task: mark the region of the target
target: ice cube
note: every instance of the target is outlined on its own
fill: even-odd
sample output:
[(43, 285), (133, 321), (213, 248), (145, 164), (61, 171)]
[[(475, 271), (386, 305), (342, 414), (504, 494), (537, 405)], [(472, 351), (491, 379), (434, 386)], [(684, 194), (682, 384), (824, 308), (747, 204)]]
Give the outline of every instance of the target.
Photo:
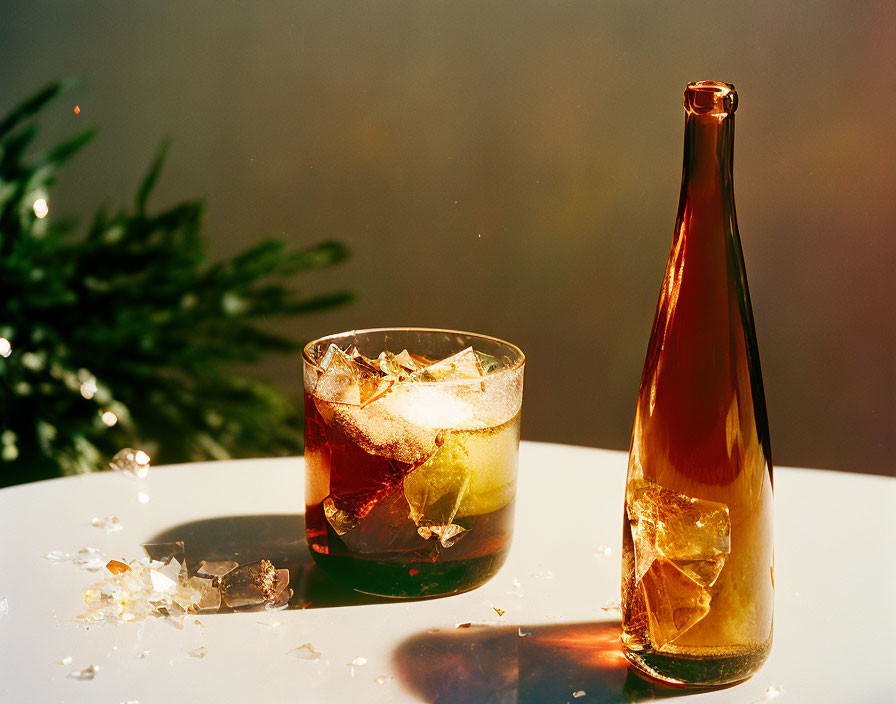
[(319, 363), (320, 369), (326, 370), (330, 365), (333, 359), (338, 355), (342, 354), (344, 352), (336, 345), (331, 343), (325, 352)]
[(711, 599), (710, 589), (716, 583), (730, 551), (730, 518), (728, 508), (723, 504), (685, 495), (645, 480), (637, 479), (629, 483), (626, 507), (635, 549), (635, 584), (641, 584), (646, 602), (652, 644), (659, 649), (672, 642), (707, 615)]
[(174, 594), (177, 590), (183, 568), (176, 559), (172, 559), (160, 568), (150, 570), (150, 580), (154, 591), (164, 594)]
[(207, 561), (203, 560), (200, 563), (197, 573), (199, 576), (210, 577), (222, 577), (239, 566), (239, 563), (231, 560), (225, 561)]
[(272, 598), (266, 603), (265, 608), (268, 610), (276, 610), (284, 608), (287, 606), (294, 593), (289, 587), (290, 579), (290, 574), (288, 569), (277, 569), (275, 574), (274, 583), (272, 589)]
[(475, 351), (475, 354), (479, 362), (483, 375), (488, 374), (499, 369), (503, 366), (502, 362), (495, 357), (479, 351)]
[(272, 603), (282, 594), (276, 590), (278, 586), (277, 571), (269, 560), (261, 560), (256, 562), (244, 564), (229, 573), (222, 578), (221, 591), (223, 600), (228, 607), (239, 608), (251, 606), (259, 606), (266, 603)]
[(331, 356), (329, 363), (318, 379), (313, 392), (316, 399), (331, 403), (355, 406), (364, 406), (387, 391), (392, 382), (383, 380), (382, 372), (362, 357), (353, 358), (340, 350), (330, 355), (330, 349), (327, 356)]
[(468, 385), (447, 385), (406, 383), (395, 385), (376, 405), (418, 427), (434, 429), (472, 429), (484, 427), (484, 423), (476, 415), (481, 404), (477, 404)]
[(463, 380), (473, 380), (480, 379), (484, 374), (479, 358), (471, 346), (457, 353), (423, 368), (413, 374), (412, 378), (417, 381), (429, 382)]
[(671, 643), (706, 616), (709, 611), (711, 598), (709, 591), (691, 579), (669, 562), (656, 559), (643, 577), (642, 584), (647, 605), (651, 644), (659, 650)]
[(367, 453), (390, 459), (406, 465), (419, 465), (434, 453), (438, 428), (422, 426), (398, 413), (402, 408), (384, 402), (390, 395), (364, 408), (332, 404), (317, 403), (318, 408), (328, 425), (334, 426)]
[(84, 547), (76, 553), (73, 559), (74, 564), (78, 565), (83, 569), (91, 571), (95, 571), (103, 568), (108, 560), (94, 547)]
[(342, 508), (337, 505), (337, 500), (331, 496), (327, 496), (322, 503), (323, 510), (326, 518), (338, 535), (342, 536), (357, 527), (360, 522), (359, 512), (354, 512), (347, 508)]
[(412, 355), (407, 349), (404, 349), (394, 356), (394, 361), (403, 368), (409, 372), (413, 372), (422, 367), (427, 366), (430, 362), (429, 360), (419, 356)]
[(185, 549), (183, 541), (173, 541), (175, 542), (163, 543), (143, 544), (142, 547), (151, 561), (167, 564), (174, 560), (186, 571)]
[(471, 470), (466, 449), (455, 434), (446, 434), (440, 447), (432, 457), (404, 478), (404, 491), (410, 510), (410, 516), (417, 526), (438, 526), (447, 527), (453, 522), (471, 479)]
[[(367, 452), (356, 444), (343, 442), (332, 444), (332, 470), (329, 477), (329, 494), (323, 501), (324, 512), (330, 524), (338, 534), (342, 535), (353, 529), (370, 513), (380, 500), (391, 493), (401, 485), (401, 481), (417, 462), (417, 458), (410, 454), (414, 450), (410, 442), (406, 447), (399, 445), (393, 448), (401, 459), (413, 460), (414, 464), (398, 461)], [(381, 446), (377, 448), (381, 452), (387, 451), (386, 447)], [(433, 452), (436, 444), (431, 439)], [(427, 458), (420, 457), (421, 462)]]
[(199, 612), (213, 612), (219, 610), (221, 603), (221, 595), (220, 590), (216, 585), (214, 579), (210, 579), (199, 577), (191, 577), (188, 583), (198, 594), (198, 599), (193, 603)]
[(357, 359), (366, 360), (366, 358), (360, 351), (356, 344), (352, 344), (345, 350), (345, 354), (349, 357), (353, 359)]
[(701, 586), (709, 588), (716, 582), (730, 551), (730, 517), (727, 505), (687, 496), (646, 480), (638, 480), (629, 487), (627, 507), (629, 518), (633, 523), (633, 535), (636, 557), (636, 581), (641, 579), (655, 559), (671, 561), (681, 571)]
[(423, 366), (413, 359), (407, 350), (403, 349), (398, 355), (388, 351), (382, 352), (376, 360), (376, 364), (387, 378), (393, 378), (399, 380), (406, 380)]
[(516, 461), (507, 459), (516, 457), (517, 436), (513, 428), (504, 427), (473, 432), (445, 432), (440, 436), (441, 446), (434, 456), (405, 478), (404, 486), (412, 517), (420, 525), (448, 525), (458, 518), (491, 513), (505, 507), (514, 499), (516, 484)]
[(400, 483), (392, 492), (379, 500), (366, 516), (350, 529), (339, 535), (350, 551), (358, 553), (374, 553), (415, 550), (425, 547), (425, 543), (417, 533), (415, 524), (409, 520), (409, 507)]
[(450, 548), (468, 532), (468, 529), (456, 524), (442, 525), (422, 526), (418, 527), (417, 532), (423, 539), (428, 540), (433, 536), (437, 537), (440, 544), (443, 548)]

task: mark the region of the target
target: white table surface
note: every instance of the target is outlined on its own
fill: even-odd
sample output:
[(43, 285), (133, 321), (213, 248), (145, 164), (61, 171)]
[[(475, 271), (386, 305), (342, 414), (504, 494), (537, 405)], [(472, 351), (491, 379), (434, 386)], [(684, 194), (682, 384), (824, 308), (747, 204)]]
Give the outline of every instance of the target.
[[(144, 481), (111, 472), (49, 481), (0, 490), (0, 597), (8, 598), (8, 615), (0, 617), (0, 702), (231, 702), (626, 702), (673, 696), (694, 702), (762, 702), (768, 686), (784, 687), (776, 702), (891, 702), (896, 700), (896, 625), (893, 515), (896, 511), (896, 479), (819, 470), (776, 469), (776, 600), (775, 643), (767, 664), (751, 679), (731, 688), (699, 693), (654, 689), (629, 675), (618, 654), (618, 612), (603, 612), (600, 605), (619, 596), (622, 499), (626, 461), (625, 453), (541, 443), (522, 443), (515, 538), (508, 562), (488, 584), (463, 595), (427, 601), (372, 603), (336, 588), (311, 565), (303, 535), (302, 460), (297, 458), (236, 461), (153, 468)], [(111, 558), (141, 557), (141, 543), (185, 539), (188, 558), (221, 558), (238, 551), (237, 561), (265, 557), (291, 566), (296, 597), (287, 611), (203, 615), (180, 631), (159, 618), (136, 624), (86, 626), (72, 619), (84, 611), (83, 592), (102, 575), (45, 560), (44, 553), (94, 546)], [(108, 535), (89, 523), (94, 516), (118, 515), (125, 529)], [(324, 653), (319, 661), (298, 660), (286, 653), (308, 641)], [(94, 663), (101, 667), (92, 681), (78, 681), (67, 676)], [(208, 656), (198, 659), (188, 653), (204, 645)], [(364, 666), (348, 666), (356, 656), (368, 659)], [(137, 500), (139, 490), (150, 496), (145, 505)]]

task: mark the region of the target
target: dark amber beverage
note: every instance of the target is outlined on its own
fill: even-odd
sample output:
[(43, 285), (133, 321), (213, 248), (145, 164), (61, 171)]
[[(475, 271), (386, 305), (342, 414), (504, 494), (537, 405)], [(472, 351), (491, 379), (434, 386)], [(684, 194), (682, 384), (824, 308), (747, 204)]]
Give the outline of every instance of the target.
[(724, 684), (747, 678), (764, 662), (771, 646), (773, 613), (772, 468), (769, 434), (757, 343), (734, 207), (733, 188), (733, 137), (737, 96), (732, 85), (702, 81), (689, 85), (685, 93), (686, 124), (683, 179), (676, 228), (647, 354), (638, 399), (628, 468), (623, 533), (623, 645), (626, 656), (640, 670), (661, 680), (690, 685)]
[(515, 347), (490, 338), (454, 332), (404, 329), (354, 332), (314, 341), (305, 350), (306, 536), (313, 558), (324, 570), (361, 592), (392, 597), (421, 597), (451, 594), (471, 589), (488, 580), (505, 561), (512, 537), (524, 357)]

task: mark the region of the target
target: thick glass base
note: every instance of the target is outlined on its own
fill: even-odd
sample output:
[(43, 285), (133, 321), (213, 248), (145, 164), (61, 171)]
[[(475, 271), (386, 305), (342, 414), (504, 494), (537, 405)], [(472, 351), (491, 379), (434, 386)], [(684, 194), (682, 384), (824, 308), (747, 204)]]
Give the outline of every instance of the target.
[(735, 653), (724, 653), (709, 655), (678, 654), (662, 653), (647, 649), (638, 651), (623, 647), (624, 655), (637, 669), (649, 677), (676, 685), (701, 687), (732, 684), (748, 678), (760, 668), (770, 652), (772, 641), (770, 637), (767, 642), (755, 648)]
[(500, 568), (506, 560), (508, 550), (504, 549), (490, 555), (469, 559), (435, 562), (395, 561), (394, 555), (389, 563), (351, 556), (329, 555), (312, 552), (315, 563), (328, 574), (359, 592), (376, 596), (392, 598), (427, 598), (451, 595), (471, 590), (488, 581)]

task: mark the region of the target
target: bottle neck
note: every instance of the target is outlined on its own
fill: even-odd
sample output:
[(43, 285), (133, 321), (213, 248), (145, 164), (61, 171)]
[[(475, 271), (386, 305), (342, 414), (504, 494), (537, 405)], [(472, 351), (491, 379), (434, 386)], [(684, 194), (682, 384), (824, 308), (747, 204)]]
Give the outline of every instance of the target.
[(733, 198), (734, 113), (723, 115), (689, 113), (686, 115), (682, 185), (682, 200), (689, 198), (696, 198), (700, 200), (720, 198), (726, 200)]

